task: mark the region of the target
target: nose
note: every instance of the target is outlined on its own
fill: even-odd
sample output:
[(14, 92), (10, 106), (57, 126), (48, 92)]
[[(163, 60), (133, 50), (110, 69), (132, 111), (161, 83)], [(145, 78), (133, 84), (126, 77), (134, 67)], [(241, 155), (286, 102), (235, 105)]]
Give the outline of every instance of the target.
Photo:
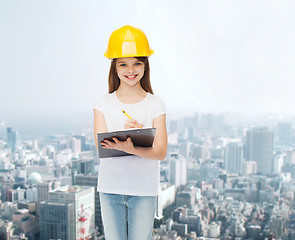
[(128, 71), (128, 73), (133, 73), (134, 69), (133, 70), (133, 66), (129, 66)]

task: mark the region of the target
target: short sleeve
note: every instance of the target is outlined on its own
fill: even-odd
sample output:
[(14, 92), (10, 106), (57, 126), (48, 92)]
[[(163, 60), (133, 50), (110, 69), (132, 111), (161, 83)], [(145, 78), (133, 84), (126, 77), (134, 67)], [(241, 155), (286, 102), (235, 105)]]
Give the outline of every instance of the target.
[(93, 110), (98, 110), (102, 112), (103, 112), (103, 108), (104, 98), (105, 97), (101, 96), (97, 98), (94, 102), (93, 106)]
[(164, 103), (162, 99), (156, 96), (154, 96), (153, 107), (154, 111), (153, 109), (153, 119), (154, 119), (159, 116), (165, 114), (166, 114), (166, 108)]

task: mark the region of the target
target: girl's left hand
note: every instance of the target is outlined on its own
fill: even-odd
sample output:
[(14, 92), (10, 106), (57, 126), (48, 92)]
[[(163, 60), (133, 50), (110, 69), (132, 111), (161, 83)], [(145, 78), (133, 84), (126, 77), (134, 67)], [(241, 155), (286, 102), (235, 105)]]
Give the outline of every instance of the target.
[(133, 142), (132, 142), (130, 137), (128, 137), (126, 141), (121, 141), (114, 137), (115, 138), (111, 138), (115, 141), (114, 142), (108, 141), (110, 140), (105, 140), (101, 142), (102, 148), (110, 149), (114, 149), (122, 151), (129, 153), (131, 153), (133, 151), (134, 147)]

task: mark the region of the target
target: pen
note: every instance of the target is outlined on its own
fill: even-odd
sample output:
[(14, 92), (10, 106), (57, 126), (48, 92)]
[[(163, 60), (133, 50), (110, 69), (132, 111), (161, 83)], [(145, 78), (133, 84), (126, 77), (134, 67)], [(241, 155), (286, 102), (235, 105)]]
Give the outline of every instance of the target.
[[(133, 119), (123, 110), (122, 111), (129, 119)], [(142, 128), (142, 127), (143, 126), (139, 127)]]

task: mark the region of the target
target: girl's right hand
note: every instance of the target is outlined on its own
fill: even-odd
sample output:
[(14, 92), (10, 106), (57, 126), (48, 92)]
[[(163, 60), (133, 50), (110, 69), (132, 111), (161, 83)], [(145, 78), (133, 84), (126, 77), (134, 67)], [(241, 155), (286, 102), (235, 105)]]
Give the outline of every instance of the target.
[(142, 128), (143, 126), (144, 125), (139, 123), (134, 119), (127, 119), (127, 122), (126, 120), (124, 127), (126, 128), (124, 129), (137, 128)]

